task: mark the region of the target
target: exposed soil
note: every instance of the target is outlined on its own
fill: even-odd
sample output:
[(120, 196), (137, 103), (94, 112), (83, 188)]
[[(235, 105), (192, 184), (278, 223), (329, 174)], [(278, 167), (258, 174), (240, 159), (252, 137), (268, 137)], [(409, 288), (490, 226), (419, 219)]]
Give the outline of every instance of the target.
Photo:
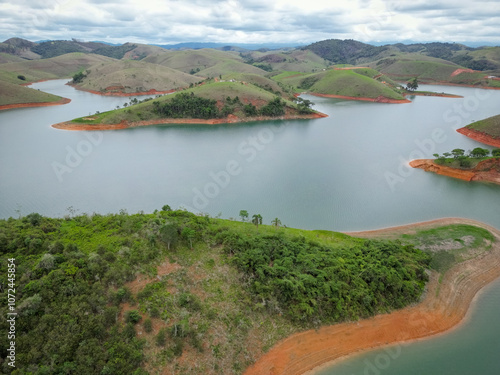
[(473, 73), (480, 72), (470, 69), (456, 69), (455, 71), (451, 73), (450, 77), (453, 77), (465, 72), (468, 73)]
[(383, 96), (379, 96), (375, 98), (355, 97), (339, 95), (327, 94), (323, 94), (315, 93), (311, 92), (310, 94), (315, 96), (333, 98), (344, 99), (351, 100), (366, 101), (381, 103), (391, 103), (396, 104), (407, 103), (411, 103), (411, 101), (407, 99), (393, 99), (387, 98)]
[(180, 119), (168, 118), (142, 121), (132, 122), (123, 121), (117, 124), (90, 124), (74, 123), (69, 121), (55, 124), (51, 126), (56, 129), (73, 130), (82, 130), (86, 131), (95, 130), (113, 130), (152, 125), (165, 124), (205, 124), (212, 125), (216, 124), (250, 122), (256, 121), (279, 120), (306, 119), (313, 119), (327, 117), (327, 115), (322, 113), (317, 112), (309, 115), (288, 115), (277, 117), (258, 116), (247, 118), (240, 118), (234, 115), (229, 115), (225, 118), (219, 119)]
[(310, 370), (317, 369), (322, 365), (331, 365), (332, 361), (363, 351), (396, 343), (407, 342), (445, 332), (462, 322), (474, 297), (483, 286), (500, 276), (500, 231), (492, 227), (475, 221), (462, 219), (442, 219), (427, 222), (367, 232), (347, 233), (360, 237), (372, 238), (377, 237), (388, 238), (407, 233), (413, 233), (417, 230), (452, 224), (468, 224), (485, 228), (495, 235), (497, 241), (492, 246), (491, 250), (480, 254), (475, 258), (456, 265), (444, 274), (440, 284), (438, 272), (431, 272), (425, 295), (419, 304), (388, 314), (379, 315), (369, 319), (324, 327), (316, 331), (310, 330), (293, 335), (277, 344), (256, 363), (246, 371), (244, 375), (288, 375), (311, 374)]
[(475, 167), (470, 170), (464, 170), (436, 164), (433, 159), (418, 159), (410, 162), (410, 166), (414, 168), (419, 168), (429, 172), (433, 172), (438, 174), (447, 176), (467, 181), (485, 181), (500, 184), (500, 159), (490, 159), (482, 161)]
[(472, 139), (485, 144), (500, 148), (500, 140), (499, 138), (495, 138), (488, 134), (483, 132), (465, 127), (461, 128), (456, 131)]
[(17, 108), (36, 107), (40, 107), (51, 106), (67, 104), (71, 102), (71, 100), (67, 98), (63, 98), (59, 100), (52, 102), (29, 103), (7, 104), (9, 105), (0, 105), (0, 110), (4, 110)]

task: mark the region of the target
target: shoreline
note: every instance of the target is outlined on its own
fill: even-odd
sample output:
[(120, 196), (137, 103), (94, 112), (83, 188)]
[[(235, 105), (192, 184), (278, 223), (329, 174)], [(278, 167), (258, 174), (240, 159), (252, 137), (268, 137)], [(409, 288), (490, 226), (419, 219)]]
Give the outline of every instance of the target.
[(220, 119), (181, 119), (169, 118), (149, 120), (133, 122), (128, 122), (125, 120), (116, 124), (94, 124), (74, 123), (70, 121), (63, 122), (51, 125), (54, 129), (77, 131), (111, 130), (125, 129), (143, 126), (177, 124), (204, 124), (209, 125), (224, 124), (243, 123), (259, 121), (282, 120), (315, 119), (327, 117), (329, 116), (320, 112), (316, 112), (309, 115), (288, 115), (277, 117), (260, 116), (242, 119), (233, 115)]
[(366, 101), (380, 103), (400, 104), (407, 103), (411, 103), (411, 101), (407, 99), (392, 99), (381, 96), (380, 96), (376, 98), (358, 97), (354, 97), (341, 95), (327, 94), (323, 94), (310, 92), (309, 94), (314, 96), (331, 98), (351, 100), (360, 101)]
[(500, 231), (486, 224), (467, 219), (447, 218), (389, 228), (360, 232), (349, 232), (345, 234), (361, 237), (374, 238), (389, 238), (421, 229), (453, 224), (465, 224), (478, 226), (487, 229), (495, 236), (496, 240), (490, 251), (485, 252), (473, 259), (457, 264), (441, 276), (438, 272), (432, 271), (424, 293), (420, 302), (400, 310), (358, 321), (341, 323), (295, 334), (281, 341), (265, 354), (252, 366), (245, 371), (245, 375), (271, 374), (276, 375), (298, 375), (313, 374), (319, 370), (330, 366), (339, 360), (370, 350), (400, 343), (408, 343), (440, 334), (445, 334), (463, 324), (472, 304), (480, 290), (489, 283), (500, 277)]
[[(481, 161), (474, 169), (468, 170), (464, 170), (436, 164), (433, 159), (417, 159), (410, 161), (409, 165), (413, 168), (417, 168), (422, 169), (427, 172), (433, 172), (437, 174), (463, 180), (468, 182), (475, 181), (483, 181), (496, 184), (500, 184), (500, 172), (497, 170), (490, 171), (494, 168), (500, 166), (498, 159), (492, 159)], [(486, 164), (491, 170), (476, 170), (476, 168), (484, 167)]]
[(468, 127), (463, 127), (456, 130), (459, 133), (468, 137), (469, 138), (474, 140), (491, 146), (500, 148), (500, 139), (494, 138), (490, 135), (486, 133), (474, 129), (466, 128)]
[(158, 95), (169, 94), (177, 91), (173, 89), (166, 91), (158, 91), (155, 89), (150, 89), (149, 91), (141, 92), (126, 93), (122, 92), (113, 92), (111, 91), (107, 92), (103, 92), (82, 88), (69, 82), (65, 84), (70, 86), (77, 90), (87, 92), (98, 95), (105, 96), (126, 97), (135, 96), (154, 95)]
[(42, 102), (22, 103), (12, 104), (0, 105), (0, 110), (14, 109), (17, 108), (38, 107), (44, 107), (49, 106), (62, 105), (67, 104), (71, 102), (71, 99), (65, 98), (61, 98), (60, 100), (52, 102)]

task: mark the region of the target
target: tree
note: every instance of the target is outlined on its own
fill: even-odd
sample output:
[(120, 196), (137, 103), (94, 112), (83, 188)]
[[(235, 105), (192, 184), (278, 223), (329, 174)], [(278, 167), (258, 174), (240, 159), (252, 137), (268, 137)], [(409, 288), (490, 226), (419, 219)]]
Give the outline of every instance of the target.
[(257, 230), (260, 223), (261, 225), (262, 223), (262, 216), (259, 214), (254, 214), (252, 218), (252, 222), (255, 226), (256, 224)]
[(239, 215), (244, 222), (248, 219), (249, 213), (248, 215), (248, 211), (244, 210), (240, 210)]
[(452, 154), (455, 159), (457, 159), (462, 156), (464, 156), (465, 152), (465, 150), (461, 149), (455, 149), (451, 151)]
[(170, 251), (170, 246), (175, 244), (177, 242), (178, 236), (177, 227), (172, 223), (167, 223), (161, 227), (159, 232), (160, 236), (160, 239), (167, 244), (168, 251), (169, 249)]
[(486, 149), (478, 147), (469, 152), (470, 157), (476, 158), (480, 158), (488, 156), (490, 151), (487, 149)]
[(500, 157), (500, 149), (495, 149), (491, 151), (492, 155), (492, 156), (497, 158)]
[(314, 103), (309, 100), (298, 97), (296, 98), (297, 106), (299, 113), (304, 114), (310, 113), (312, 112), (311, 105), (314, 105)]
[(406, 86), (406, 89), (409, 91), (415, 91), (418, 87), (418, 82), (417, 77), (415, 77), (409, 81), (408, 82)]
[(172, 211), (171, 207), (169, 205), (165, 205), (162, 207), (162, 211)]
[(281, 224), (281, 222), (278, 218), (274, 218), (276, 219), (272, 220), (272, 222), (271, 222), (273, 226), (275, 226), (276, 229), (278, 229)]
[(182, 232), (182, 236), (186, 239), (188, 240), (191, 249), (193, 248), (192, 244), (192, 240), (193, 240), (195, 236), (195, 232), (193, 229), (189, 228), (185, 228)]

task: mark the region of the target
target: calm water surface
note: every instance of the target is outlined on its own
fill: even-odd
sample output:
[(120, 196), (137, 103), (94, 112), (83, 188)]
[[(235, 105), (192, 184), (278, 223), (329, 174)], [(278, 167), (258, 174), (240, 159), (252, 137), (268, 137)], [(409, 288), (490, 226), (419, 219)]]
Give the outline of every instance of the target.
[(0, 112), (0, 218), (35, 212), (51, 216), (63, 216), (71, 205), (79, 213), (109, 213), (125, 209), (132, 213), (142, 210), (148, 213), (167, 204), (175, 208), (180, 206), (226, 218), (237, 217), (241, 208), (262, 215), (266, 224), (277, 216), (285, 225), (309, 229), (352, 230), (372, 229), (443, 217), (456, 216), (481, 220), (500, 228), (500, 188), (489, 184), (464, 182), (409, 168), (406, 163), (412, 158), (427, 157), (459, 147), (467, 150), (482, 145), (455, 132), (455, 128), (498, 113), (500, 92), (453, 87), (424, 87), (429, 90), (444, 91), (464, 95), (464, 99), (414, 97), (412, 103), (394, 105), (345, 101), (314, 97), (315, 108), (330, 116), (324, 119), (209, 126), (158, 126), (102, 132), (75, 132), (52, 129), (51, 124), (113, 108), (126, 102), (126, 98), (103, 97), (75, 90), (58, 80), (32, 85), (37, 88), (72, 99), (70, 105), (10, 110)]
[[(50, 124), (115, 108), (128, 100), (124, 98), (102, 97), (75, 90), (59, 80), (34, 84), (36, 88), (72, 99), (70, 105), (0, 111), (0, 218), (36, 212), (49, 216), (64, 216), (70, 207), (80, 213), (109, 213), (125, 209), (132, 213), (140, 211), (151, 212), (166, 204), (225, 217), (237, 217), (241, 209), (261, 214), (267, 224), (277, 216), (287, 226), (309, 229), (348, 230), (366, 230), (444, 217), (461, 217), (479, 220), (500, 228), (500, 186), (483, 183), (469, 183), (409, 168), (407, 164), (410, 159), (427, 157), (457, 148), (470, 149), (484, 146), (459, 134), (455, 130), (473, 121), (499, 114), (500, 92), (466, 88), (429, 86), (421, 89), (464, 95), (463, 99), (413, 97), (412, 103), (395, 105), (344, 101), (312, 97), (316, 109), (329, 115), (325, 119), (210, 126), (158, 126), (103, 132), (73, 132), (52, 129)], [(496, 282), (481, 298), (470, 322), (452, 334), (403, 347), (400, 356), (386, 367), (365, 367), (378, 359), (378, 351), (340, 363), (322, 374), (500, 374), (500, 325), (497, 318), (500, 305), (500, 282)]]

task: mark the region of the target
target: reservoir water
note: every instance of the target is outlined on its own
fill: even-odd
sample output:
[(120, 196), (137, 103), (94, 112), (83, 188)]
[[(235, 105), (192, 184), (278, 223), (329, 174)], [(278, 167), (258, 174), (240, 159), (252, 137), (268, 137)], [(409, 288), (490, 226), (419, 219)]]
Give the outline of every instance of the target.
[(373, 229), (444, 217), (462, 217), (480, 220), (500, 228), (500, 187), (484, 183), (469, 183), (410, 168), (407, 164), (410, 159), (427, 157), (459, 147), (468, 150), (482, 145), (454, 131), (472, 121), (499, 114), (500, 91), (455, 87), (423, 87), (423, 89), (464, 95), (463, 99), (415, 96), (409, 104), (386, 104), (346, 101), (315, 97), (307, 97), (316, 103), (315, 109), (328, 114), (326, 119), (260, 122), (244, 124), (156, 126), (101, 132), (80, 132), (57, 130), (49, 126), (55, 123), (109, 109), (127, 102), (127, 98), (104, 97), (76, 90), (64, 84), (64, 80), (35, 83), (32, 87), (72, 99), (69, 105), (0, 111), (0, 217), (4, 218), (37, 212), (43, 215), (60, 217), (68, 213), (69, 206), (78, 213), (109, 213), (125, 209), (129, 212), (151, 212), (167, 204), (226, 218), (237, 217), (240, 210), (261, 214), (268, 225), (276, 216), (289, 227), (343, 231)]
[[(35, 88), (72, 99), (69, 105), (0, 111), (0, 218), (16, 217), (34, 212), (47, 216), (62, 216), (69, 213), (110, 213), (125, 209), (131, 214), (139, 211), (150, 212), (168, 203), (172, 208), (184, 207), (224, 218), (237, 217), (240, 210), (261, 214), (267, 225), (277, 216), (283, 224), (291, 227), (345, 231), (373, 229), (445, 217), (461, 217), (479, 220), (500, 228), (500, 186), (484, 183), (470, 183), (409, 168), (408, 161), (417, 158), (425, 158), (457, 148), (486, 147), (459, 134), (455, 130), (470, 123), (499, 113), (500, 91), (456, 87), (426, 86), (421, 89), (463, 95), (462, 99), (417, 96), (408, 104), (381, 104), (306, 97), (316, 103), (315, 109), (328, 114), (327, 118), (313, 120), (260, 122), (234, 125), (199, 125), (157, 126), (101, 132), (75, 132), (52, 129), (52, 124), (124, 105), (129, 99), (96, 96), (64, 85), (64, 79), (33, 84)], [(482, 295), (470, 322), (452, 334), (406, 346), (402, 349), (400, 357), (385, 368), (376, 368), (367, 374), (499, 374), (500, 326), (498, 319), (500, 304), (500, 283), (496, 282)], [(340, 363), (322, 374), (365, 374), (365, 360), (377, 360), (378, 351)]]

